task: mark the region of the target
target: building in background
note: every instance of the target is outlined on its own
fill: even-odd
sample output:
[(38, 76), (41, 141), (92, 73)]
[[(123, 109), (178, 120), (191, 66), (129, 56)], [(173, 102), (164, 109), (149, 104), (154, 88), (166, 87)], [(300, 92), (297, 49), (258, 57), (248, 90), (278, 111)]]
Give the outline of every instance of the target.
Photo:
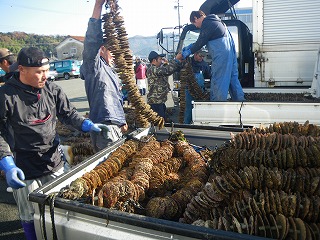
[(58, 59), (62, 60), (67, 59), (71, 59), (82, 60), (83, 45), (85, 37), (79, 36), (68, 36), (56, 47), (57, 57)]

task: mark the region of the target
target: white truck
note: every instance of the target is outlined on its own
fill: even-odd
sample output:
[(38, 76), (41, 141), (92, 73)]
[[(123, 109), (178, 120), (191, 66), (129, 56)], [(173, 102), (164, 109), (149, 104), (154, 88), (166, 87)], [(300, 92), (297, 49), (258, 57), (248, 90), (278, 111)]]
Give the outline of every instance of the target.
[[(224, 20), (232, 34), (236, 44), (239, 67), (239, 77), (245, 93), (306, 93), (316, 98), (320, 98), (320, 83), (318, 77), (320, 70), (319, 50), (320, 46), (320, 27), (318, 23), (319, 18), (320, 1), (292, 0), (252, 0), (252, 18), (253, 28), (251, 33), (246, 25), (237, 19)], [(233, 102), (223, 103), (193, 101), (193, 124), (217, 125), (221, 124), (238, 125), (244, 124), (249, 125), (255, 125), (272, 123), (278, 121), (292, 121), (297, 120), (301, 123), (307, 120), (319, 125), (320, 104), (315, 101), (302, 105), (298, 102), (287, 104), (277, 102), (262, 104), (263, 98), (256, 102), (231, 103)], [(235, 5), (239, 0), (230, 1), (212, 0), (206, 0), (200, 8), (207, 14), (214, 13), (222, 16), (229, 7)], [(196, 40), (200, 31), (190, 24), (184, 27), (180, 37), (176, 52)], [(299, 113), (300, 109), (304, 111)]]

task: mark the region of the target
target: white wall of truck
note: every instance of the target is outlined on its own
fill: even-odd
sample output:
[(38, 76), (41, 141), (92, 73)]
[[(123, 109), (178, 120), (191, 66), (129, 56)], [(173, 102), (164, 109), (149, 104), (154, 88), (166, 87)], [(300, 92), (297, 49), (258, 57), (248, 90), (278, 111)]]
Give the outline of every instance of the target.
[(313, 79), (314, 68), (320, 45), (320, 26), (319, 22), (320, 18), (319, 12), (320, 6), (320, 1), (292, 0), (253, 0), (252, 4), (253, 10), (253, 49), (256, 57), (255, 80), (255, 87), (292, 86), (303, 87), (310, 86)]

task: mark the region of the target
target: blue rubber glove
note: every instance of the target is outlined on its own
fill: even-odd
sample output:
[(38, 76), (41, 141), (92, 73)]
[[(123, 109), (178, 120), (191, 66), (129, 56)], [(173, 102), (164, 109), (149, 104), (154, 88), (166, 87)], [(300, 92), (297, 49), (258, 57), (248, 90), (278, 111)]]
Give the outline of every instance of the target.
[(108, 125), (102, 124), (96, 123), (98, 124), (94, 124), (91, 120), (88, 119), (84, 120), (84, 121), (82, 125), (82, 131), (87, 132), (92, 131), (99, 132), (104, 131), (102, 132), (106, 133), (110, 131), (110, 127)]
[(190, 50), (193, 45), (193, 43), (190, 44), (182, 49), (182, 51)]
[(189, 49), (182, 51), (182, 55), (185, 60), (191, 53), (191, 50)]
[(25, 176), (22, 170), (15, 165), (14, 161), (12, 156), (6, 156), (0, 160), (0, 168), (5, 171), (6, 175), (6, 179), (8, 186), (14, 188), (14, 189), (18, 189), (26, 186), (26, 185), (22, 180), (26, 179), (25, 178)]
[(82, 126), (82, 131), (85, 132), (93, 131), (96, 132), (100, 132), (101, 130), (101, 128), (99, 128), (98, 124), (94, 124), (91, 120), (87, 119), (83, 121)]

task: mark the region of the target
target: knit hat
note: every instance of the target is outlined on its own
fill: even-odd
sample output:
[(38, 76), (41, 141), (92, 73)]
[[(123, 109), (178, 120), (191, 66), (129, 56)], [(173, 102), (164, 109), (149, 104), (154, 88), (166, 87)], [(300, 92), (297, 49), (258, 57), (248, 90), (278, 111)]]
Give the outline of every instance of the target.
[(8, 56), (9, 56), (14, 54), (7, 49), (5, 48), (0, 48), (0, 59), (4, 58)]

